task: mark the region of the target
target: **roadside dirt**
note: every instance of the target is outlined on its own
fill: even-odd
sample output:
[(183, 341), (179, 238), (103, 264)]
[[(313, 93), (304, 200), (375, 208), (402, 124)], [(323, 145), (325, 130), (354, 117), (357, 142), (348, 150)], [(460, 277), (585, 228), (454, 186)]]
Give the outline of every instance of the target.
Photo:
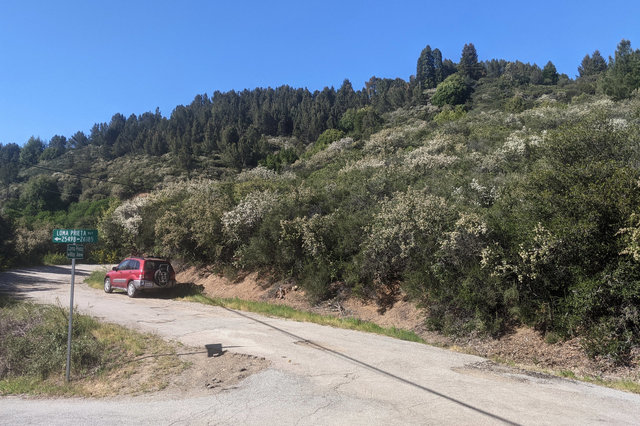
[(413, 331), (430, 344), (485, 357), (523, 369), (546, 372), (568, 376), (585, 377), (610, 380), (630, 380), (640, 385), (640, 353), (636, 353), (630, 366), (616, 366), (606, 360), (593, 360), (586, 356), (578, 339), (548, 343), (540, 333), (530, 328), (521, 327), (498, 339), (482, 337), (455, 339), (428, 330), (424, 324), (424, 314), (411, 303), (403, 299), (402, 294), (386, 295), (378, 295), (378, 299), (384, 307), (374, 301), (367, 302), (360, 299), (339, 294), (335, 299), (316, 305), (310, 304), (303, 291), (293, 284), (285, 282), (273, 282), (268, 278), (255, 273), (240, 276), (233, 279), (211, 272), (202, 272), (202, 269), (192, 267), (184, 270), (176, 276), (179, 282), (196, 284), (202, 286), (206, 294), (212, 297), (229, 298), (235, 297), (246, 300), (265, 301), (276, 304), (282, 304), (301, 310), (343, 317), (353, 317), (372, 322), (384, 327), (394, 327)]
[(181, 356), (182, 360), (191, 363), (181, 374), (171, 377), (169, 385), (157, 394), (161, 396), (185, 398), (215, 393), (236, 387), (242, 380), (265, 369), (271, 364), (263, 358), (245, 354), (231, 353), (225, 351), (209, 357), (206, 353), (197, 353)]

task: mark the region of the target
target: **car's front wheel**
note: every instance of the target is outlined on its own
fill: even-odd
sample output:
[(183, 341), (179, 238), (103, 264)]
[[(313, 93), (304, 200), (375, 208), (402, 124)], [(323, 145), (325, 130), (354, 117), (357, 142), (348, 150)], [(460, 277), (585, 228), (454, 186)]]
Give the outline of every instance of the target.
[(106, 293), (110, 293), (113, 291), (113, 287), (112, 289), (110, 278), (106, 277), (104, 281), (104, 290)]
[(128, 286), (127, 287), (127, 295), (132, 298), (136, 296), (136, 289), (133, 283), (134, 282), (129, 282)]

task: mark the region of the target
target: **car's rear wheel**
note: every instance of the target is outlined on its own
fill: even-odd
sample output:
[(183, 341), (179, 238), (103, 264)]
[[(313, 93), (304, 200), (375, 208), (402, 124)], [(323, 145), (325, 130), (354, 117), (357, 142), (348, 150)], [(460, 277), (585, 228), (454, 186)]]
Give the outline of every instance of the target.
[(110, 293), (113, 291), (113, 287), (112, 289), (110, 278), (106, 277), (104, 281), (104, 290), (106, 293)]
[(127, 287), (127, 295), (132, 298), (136, 296), (136, 289), (133, 283), (134, 282), (129, 282), (128, 286)]

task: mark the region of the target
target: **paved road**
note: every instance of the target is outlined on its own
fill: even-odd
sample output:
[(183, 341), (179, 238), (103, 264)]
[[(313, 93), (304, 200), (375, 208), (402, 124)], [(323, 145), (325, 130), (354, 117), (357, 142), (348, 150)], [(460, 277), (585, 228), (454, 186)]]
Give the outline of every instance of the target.
[[(188, 345), (222, 344), (226, 350), (266, 357), (273, 362), (272, 367), (247, 379), (234, 389), (202, 398), (150, 396), (108, 399), (26, 399), (15, 397), (0, 398), (0, 424), (227, 424), (329, 425), (394, 424), (636, 424), (640, 421), (640, 396), (573, 381), (521, 372), (491, 365), (486, 359), (376, 335), (278, 319), (216, 307), (150, 297), (130, 299), (124, 294), (106, 294), (77, 282), (74, 301), (81, 312), (180, 341)], [(66, 307), (69, 299), (69, 267), (42, 267), (0, 273), (0, 290), (17, 292), (21, 296), (43, 302), (59, 302)], [(85, 274), (93, 267), (81, 265), (80, 273)]]

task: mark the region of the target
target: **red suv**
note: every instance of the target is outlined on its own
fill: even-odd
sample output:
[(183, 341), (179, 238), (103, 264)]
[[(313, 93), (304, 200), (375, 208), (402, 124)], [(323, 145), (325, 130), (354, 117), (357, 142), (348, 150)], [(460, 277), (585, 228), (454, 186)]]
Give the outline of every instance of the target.
[(104, 292), (110, 293), (116, 288), (126, 289), (127, 293), (129, 297), (135, 297), (138, 292), (145, 290), (165, 288), (169, 288), (176, 285), (175, 272), (169, 261), (158, 258), (132, 257), (124, 259), (121, 263), (106, 274), (104, 281)]

